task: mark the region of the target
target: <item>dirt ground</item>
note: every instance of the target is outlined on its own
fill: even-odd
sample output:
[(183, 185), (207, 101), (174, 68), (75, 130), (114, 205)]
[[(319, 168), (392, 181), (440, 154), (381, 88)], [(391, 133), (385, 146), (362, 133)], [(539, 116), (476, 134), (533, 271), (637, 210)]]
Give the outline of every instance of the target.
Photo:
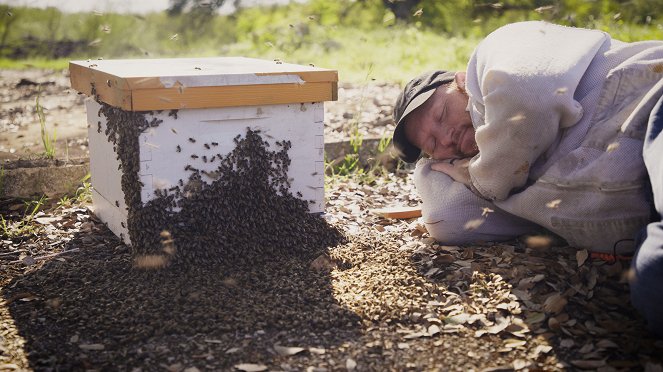
[[(335, 371), (431, 370), (484, 371), (538, 370), (663, 371), (663, 341), (653, 338), (628, 300), (628, 262), (613, 263), (590, 259), (587, 253), (541, 235), (504, 243), (462, 247), (439, 245), (428, 236), (420, 219), (385, 219), (371, 210), (390, 205), (416, 205), (419, 201), (408, 170), (400, 170), (363, 185), (357, 178), (331, 180), (327, 188), (325, 220), (330, 231), (343, 237), (338, 242), (303, 253), (293, 248), (292, 254), (251, 254), (217, 264), (149, 270), (137, 267), (130, 250), (90, 212), (88, 204), (48, 205), (35, 215), (25, 232), (0, 239), (0, 370), (255, 371)], [(389, 130), (389, 105), (399, 92), (394, 86), (376, 84), (367, 88), (344, 86), (338, 103), (328, 106), (326, 135), (347, 138), (346, 130), (363, 110), (360, 127), (367, 136)], [(36, 139), (27, 135), (35, 88), (17, 87), (19, 74), (9, 83), (3, 70), (1, 141), (4, 159), (42, 152)], [(43, 101), (52, 122), (62, 120), (57, 133), (72, 121), (84, 121), (80, 96), (66, 91), (66, 77), (30, 71), (25, 78), (35, 82), (57, 81), (43, 86)], [(2, 200), (0, 210), (4, 219), (17, 222), (25, 213), (25, 204), (16, 200)], [(69, 136), (84, 154), (84, 124)]]
[[(56, 156), (64, 159), (67, 155), (71, 158), (87, 156), (87, 122), (84, 105), (84, 96), (70, 88), (68, 71), (34, 70), (0, 70), (0, 161), (33, 158), (39, 157), (44, 151), (40, 123), (36, 110), (36, 98), (40, 96), (40, 105), (44, 108), (46, 133), (55, 138)], [(333, 142), (347, 140), (354, 125), (358, 126), (359, 132), (366, 138), (379, 138), (389, 135), (393, 129), (391, 118), (392, 105), (400, 91), (398, 86), (391, 84), (371, 84), (367, 86), (355, 86), (351, 84), (339, 84), (339, 101), (325, 103), (325, 142)]]

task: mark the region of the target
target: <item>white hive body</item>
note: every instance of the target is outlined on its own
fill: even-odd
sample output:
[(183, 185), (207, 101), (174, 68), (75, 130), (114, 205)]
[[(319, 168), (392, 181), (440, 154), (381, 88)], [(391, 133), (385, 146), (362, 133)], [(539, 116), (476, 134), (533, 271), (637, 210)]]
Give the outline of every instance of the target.
[[(140, 201), (143, 205), (156, 197), (159, 189), (166, 190), (187, 182), (191, 173), (189, 167), (199, 170), (209, 178), (203, 181), (212, 182), (220, 160), (235, 148), (234, 138), (245, 135), (248, 129), (258, 132), (273, 150), (277, 148), (276, 141), (288, 141), (291, 145), (288, 154), (291, 162), (288, 171), (291, 193), (308, 202), (310, 213), (324, 212), (324, 142), (323, 138), (324, 100), (336, 99), (336, 81), (314, 82), (313, 90), (301, 92), (309, 83), (296, 74), (286, 73), (279, 75), (273, 71), (265, 72), (266, 81), (261, 83), (260, 74), (228, 75), (219, 74), (211, 78), (208, 71), (207, 79), (192, 77), (160, 77), (159, 82), (164, 88), (147, 87), (149, 95), (139, 89), (96, 90), (106, 77), (107, 87), (122, 86), (125, 82), (103, 74), (96, 76), (98, 66), (72, 69), (72, 85), (82, 92), (89, 85), (95, 85), (87, 93), (103, 102), (127, 111), (143, 111), (147, 122), (157, 121), (158, 125), (145, 128), (138, 134), (138, 145)], [(90, 165), (95, 213), (117, 235), (130, 245), (128, 226), (129, 207), (125, 202), (125, 193), (118, 151), (123, 151), (111, 141), (107, 133), (107, 119), (101, 111), (102, 104), (89, 97), (86, 102), (89, 131)], [(178, 58), (175, 63), (181, 68), (202, 65), (205, 59), (188, 62)], [(262, 91), (261, 87), (272, 92), (258, 97), (245, 97), (241, 95)], [(262, 62), (273, 69), (273, 62), (250, 60), (253, 68), (260, 68)], [(146, 85), (149, 78), (132, 77), (135, 86)], [(285, 98), (272, 94), (282, 85), (287, 94)], [(224, 58), (207, 60), (209, 66), (217, 62), (223, 65)], [(301, 66), (306, 72), (303, 76), (310, 78), (311, 68)], [(108, 63), (107, 71), (117, 67), (110, 61), (98, 61)], [(237, 67), (237, 59), (230, 59), (231, 65)], [(195, 83), (206, 84), (195, 91)], [(330, 92), (328, 96), (320, 96), (319, 92)], [(155, 96), (170, 98), (154, 100)], [(214, 100), (207, 99), (207, 95), (214, 96)], [(311, 97), (307, 102), (301, 97)], [(330, 70), (322, 70), (328, 76)]]

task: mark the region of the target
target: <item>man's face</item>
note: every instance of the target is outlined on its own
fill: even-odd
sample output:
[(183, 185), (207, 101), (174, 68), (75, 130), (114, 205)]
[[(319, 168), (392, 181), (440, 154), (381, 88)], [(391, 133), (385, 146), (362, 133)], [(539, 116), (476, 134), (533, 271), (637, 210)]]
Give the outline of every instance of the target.
[(478, 148), (475, 139), (475, 131), (472, 124), (470, 114), (466, 109), (468, 102), (468, 95), (456, 85), (444, 86), (437, 88), (434, 94), (423, 104), (409, 114), (406, 118), (407, 122), (404, 131), (407, 139), (430, 157), (437, 160), (471, 157), (478, 153)]

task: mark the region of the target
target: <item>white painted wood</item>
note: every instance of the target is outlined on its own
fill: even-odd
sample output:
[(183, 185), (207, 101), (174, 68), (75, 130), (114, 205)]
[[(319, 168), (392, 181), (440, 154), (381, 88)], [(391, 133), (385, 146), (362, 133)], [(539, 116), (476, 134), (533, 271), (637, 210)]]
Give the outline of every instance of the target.
[[(292, 145), (289, 154), (291, 161), (288, 175), (291, 180), (291, 191), (294, 196), (300, 191), (303, 200), (313, 200), (314, 204), (309, 204), (310, 212), (315, 213), (324, 212), (324, 176), (323, 103), (307, 103), (303, 104), (273, 105), (201, 109), (184, 109), (177, 112), (177, 120), (165, 111), (146, 116), (149, 122), (153, 116), (163, 121), (159, 126), (149, 129), (139, 136), (140, 170), (139, 176), (144, 185), (141, 191), (142, 203), (154, 199), (155, 189), (176, 186), (180, 178), (186, 182), (190, 173), (183, 168), (188, 164), (200, 170), (213, 171), (218, 167), (218, 159), (213, 163), (208, 161), (216, 154), (225, 155), (234, 149), (233, 139), (238, 135), (245, 135), (247, 127), (260, 131), (272, 150), (276, 149), (275, 141), (289, 140)], [(90, 167), (94, 191), (93, 199), (98, 217), (117, 235), (122, 234), (128, 244), (128, 232), (122, 225), (126, 226), (127, 212), (121, 187), (121, 173), (118, 169), (119, 161), (104, 132), (106, 127), (105, 117), (98, 118), (99, 104), (92, 100), (86, 100), (88, 114), (90, 149)], [(101, 133), (97, 132), (97, 121), (101, 121)], [(203, 162), (202, 155), (207, 156), (208, 162)], [(191, 154), (198, 155), (197, 159), (192, 159)], [(196, 143), (190, 142), (188, 138), (194, 138)], [(212, 146), (211, 142), (217, 142), (219, 146)], [(210, 149), (205, 148), (204, 144), (210, 144)], [(178, 144), (182, 152), (176, 151)], [(117, 199), (119, 207), (114, 203)]]
[[(179, 58), (157, 59), (128, 59), (106, 60), (72, 61), (72, 63), (86, 67), (112, 75), (122, 79), (142, 78), (146, 80), (128, 81), (129, 87), (133, 89), (134, 85), (155, 87), (149, 78), (158, 78), (161, 87), (183, 86), (188, 87), (227, 86), (269, 84), (303, 83), (307, 81), (337, 81), (336, 71), (322, 68), (243, 57), (215, 57), (211, 58)], [(306, 79), (301, 78), (306, 75)]]

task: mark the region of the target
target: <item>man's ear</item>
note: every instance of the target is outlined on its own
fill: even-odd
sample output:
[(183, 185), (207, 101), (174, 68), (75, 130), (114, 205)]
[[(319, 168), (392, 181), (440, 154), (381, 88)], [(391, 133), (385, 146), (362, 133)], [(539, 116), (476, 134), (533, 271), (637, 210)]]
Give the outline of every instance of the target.
[(457, 71), (455, 74), (454, 78), (456, 83), (459, 88), (460, 89), (464, 92), (466, 91), (465, 86), (466, 88), (466, 72), (462, 71)]

